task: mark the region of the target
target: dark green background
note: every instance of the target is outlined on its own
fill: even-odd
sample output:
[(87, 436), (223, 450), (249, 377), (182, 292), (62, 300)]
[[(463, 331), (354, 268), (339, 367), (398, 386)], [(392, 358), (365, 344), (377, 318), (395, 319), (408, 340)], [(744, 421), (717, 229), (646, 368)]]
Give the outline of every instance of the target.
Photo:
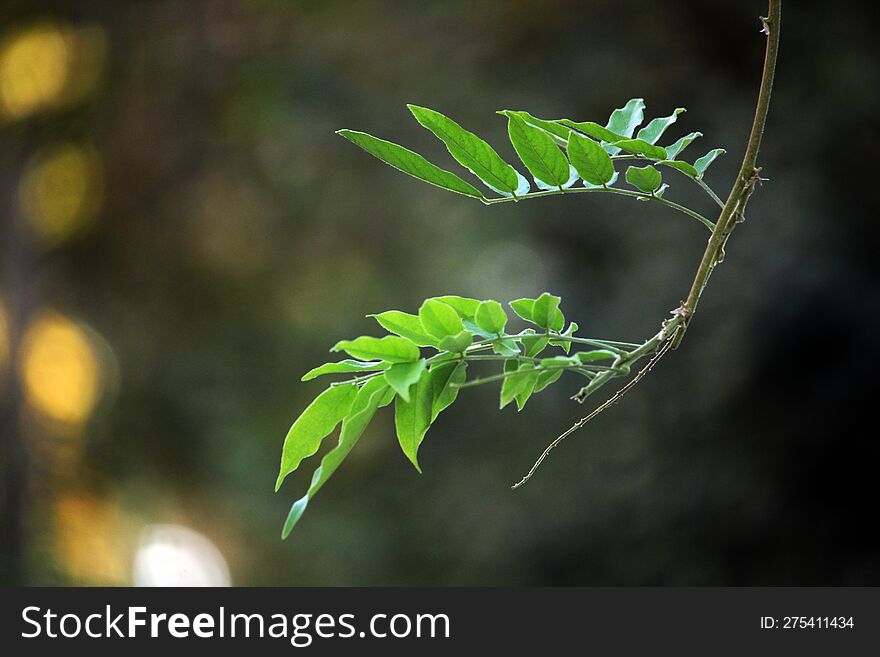
[[(873, 409), (877, 327), (875, 158), (880, 80), (873, 22), (855, 4), (785, 3), (779, 73), (760, 163), (770, 181), (757, 192), (682, 346), (627, 398), (555, 452), (526, 488), (509, 491), (547, 442), (587, 410), (567, 400), (580, 382), (567, 378), (532, 400), (523, 412), (497, 411), (497, 388), (469, 389), (431, 428), (420, 455), (425, 474), (418, 476), (396, 446), (391, 413), (382, 412), (287, 542), (278, 539), (288, 505), (307, 487), (311, 466), (291, 477), (277, 496), (272, 493), (282, 439), (291, 421), (323, 386), (298, 381), (339, 338), (378, 332), (366, 314), (392, 308), (414, 311), (425, 296), (452, 293), (507, 300), (551, 290), (586, 334), (626, 340), (644, 340), (685, 296), (707, 235), (699, 225), (665, 209), (614, 197), (554, 198), (490, 207), (425, 186), (384, 166), (332, 133), (346, 126), (404, 143), (448, 167), (445, 150), (409, 116), (404, 103), (414, 102), (446, 112), (514, 158), (498, 108), (601, 122), (631, 96), (645, 97), (650, 117), (688, 107), (669, 135), (703, 131), (690, 156), (719, 145), (729, 149), (706, 178), (720, 193), (727, 190), (740, 160), (753, 110), (765, 39), (758, 33), (762, 2), (535, 1), (531, 2), (284, 2), (278, 1), (84, 2), (6, 2), (0, 14), (7, 34), (40, 19), (99, 23), (108, 35), (106, 70), (95, 93), (78, 105), (3, 127), (1, 192), (7, 216), (21, 164), (33, 151), (60, 139), (89, 139), (101, 153), (106, 173), (104, 206), (92, 230), (51, 250), (28, 241), (6, 249), (0, 296), (52, 307), (93, 327), (111, 346), (120, 368), (118, 393), (103, 400), (85, 431), (82, 458), (74, 470), (50, 475), (32, 458), (7, 491), (25, 491), (22, 505), (6, 495), (4, 579), (32, 584), (101, 583), (69, 573), (53, 546), (54, 500), (70, 491), (99, 499), (144, 523), (181, 522), (208, 536), (228, 558), (235, 585), (612, 585), (879, 584), (880, 544), (875, 534), (877, 439)], [(7, 394), (4, 433), (7, 446), (20, 439), (18, 402)], [(670, 197), (712, 211), (676, 175)], [(16, 279), (19, 256), (30, 264)]]

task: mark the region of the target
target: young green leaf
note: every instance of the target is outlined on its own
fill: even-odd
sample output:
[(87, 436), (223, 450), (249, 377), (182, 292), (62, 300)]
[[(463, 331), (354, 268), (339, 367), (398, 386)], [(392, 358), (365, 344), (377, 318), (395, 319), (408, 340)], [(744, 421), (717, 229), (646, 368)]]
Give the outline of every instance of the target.
[(636, 127), (642, 123), (644, 116), (645, 102), (640, 98), (635, 98), (630, 100), (621, 108), (614, 110), (610, 116), (605, 128), (615, 133), (620, 134), (627, 138), (632, 137)]
[(522, 298), (509, 302), (510, 306), (519, 317), (529, 322), (533, 322), (533, 311), (535, 300), (527, 298)]
[(377, 371), (385, 370), (390, 364), (380, 361), (364, 362), (357, 360), (346, 359), (338, 362), (326, 363), (307, 372), (301, 379), (301, 381), (308, 381), (323, 375), (329, 374), (346, 373), (355, 373)]
[[(551, 340), (550, 345), (561, 347), (567, 355), (569, 353), (572, 345), (571, 341), (563, 340)], [(572, 322), (566, 330), (566, 331), (560, 334), (564, 336), (572, 337), (579, 327), (577, 323)]]
[(397, 393), (402, 400), (409, 401), (409, 391), (412, 385), (416, 384), (419, 380), (426, 366), (426, 360), (423, 358), (417, 361), (405, 363), (396, 363), (384, 372), (384, 377), (386, 381)]
[(522, 410), (528, 398), (532, 394), (541, 372), (536, 371), (532, 363), (523, 363), (518, 365), (515, 360), (505, 361), (505, 373), (517, 372), (504, 378), (500, 395), (500, 405), (502, 409), (513, 400), (517, 401), (518, 410)]
[(437, 299), (427, 299), (419, 309), (419, 318), (424, 329), (429, 335), (439, 340), (460, 333), (463, 329), (462, 319), (453, 307)]
[(673, 160), (660, 160), (657, 164), (673, 168), (678, 170), (694, 178), (696, 178), (700, 175), (693, 165), (683, 161)]
[(383, 312), (378, 314), (368, 315), (368, 317), (372, 317), (384, 328), (390, 332), (410, 340), (419, 346), (436, 346), (437, 341), (426, 333), (418, 316), (400, 311), (392, 310)]
[(473, 343), (473, 336), (469, 330), (466, 329), (454, 335), (444, 337), (439, 343), (439, 348), (444, 351), (457, 354), (464, 353), (468, 347)]
[(318, 449), (322, 441), (348, 413), (357, 394), (357, 387), (352, 383), (328, 388), (315, 399), (303, 412), (291, 427), (284, 441), (280, 469), (275, 488), (276, 492), (288, 474), (296, 470), (303, 459), (313, 455)]
[(494, 340), (491, 344), (493, 349), (493, 352), (499, 355), (506, 356), (515, 356), (520, 354), (520, 350), (513, 338), (506, 337)]
[[(621, 135), (626, 139), (631, 138), (637, 126), (642, 123), (644, 116), (644, 111), (645, 105), (643, 99), (638, 98), (629, 100), (623, 107), (613, 111), (606, 126), (607, 130)], [(620, 147), (608, 144), (605, 148), (612, 156), (620, 151)]]
[(538, 377), (535, 385), (533, 394), (537, 394), (556, 381), (561, 377), (565, 370), (563, 369), (552, 369), (554, 370), (541, 371)]
[(614, 361), (617, 357), (617, 354), (609, 350), (601, 349), (575, 353), (574, 357), (582, 364), (586, 364), (604, 360), (610, 360)]
[(365, 133), (351, 130), (339, 130), (337, 133), (389, 165), (405, 173), (423, 181), (449, 191), (481, 199), (486, 198), (477, 189), (454, 174), (438, 167), (427, 160), (422, 156), (397, 144), (377, 138)]
[(612, 146), (638, 156), (642, 156), (648, 159), (662, 160), (668, 158), (665, 149), (651, 144), (645, 141), (638, 139), (626, 139), (620, 141), (614, 142)]
[(572, 164), (582, 179), (591, 184), (600, 186), (611, 182), (615, 172), (612, 160), (605, 150), (593, 140), (583, 137), (572, 131), (569, 138), (567, 151)]
[(508, 319), (506, 314), (500, 303), (492, 300), (488, 300), (480, 303), (475, 314), (475, 320), (477, 325), (486, 332), (492, 335), (499, 335), (504, 329)]
[(555, 122), (565, 127), (573, 129), (597, 140), (610, 143), (627, 139), (627, 136), (614, 132), (594, 122), (589, 121), (583, 122), (575, 122), (568, 119), (560, 119)]
[(655, 144), (669, 126), (676, 122), (678, 115), (686, 111), (685, 108), (676, 108), (671, 116), (654, 118), (636, 134), (636, 138), (647, 142), (650, 144)]
[(432, 377), (428, 371), (424, 371), (412, 391), (408, 401), (398, 398), (395, 405), (395, 423), (397, 435), (401, 448), (420, 474), (421, 472), (417, 456), (418, 450), (432, 421), (433, 397)]
[(659, 189), (662, 183), (662, 176), (658, 170), (652, 166), (649, 165), (644, 167), (629, 167), (626, 172), (626, 180), (641, 191), (647, 193), (652, 193)]
[(671, 160), (675, 158), (690, 144), (696, 139), (702, 136), (702, 133), (698, 132), (692, 132), (687, 135), (679, 139), (671, 145), (666, 147), (667, 154), (667, 158)]
[(544, 334), (538, 334), (530, 329), (523, 332), (524, 336), (521, 340), (526, 357), (536, 357), (546, 348), (549, 343), (549, 338)]
[(367, 336), (362, 336), (352, 340), (344, 340), (337, 343), (330, 351), (344, 351), (355, 358), (365, 360), (378, 359), (393, 363), (416, 361), (420, 356), (419, 348), (415, 343), (408, 339), (396, 336), (386, 336), (382, 338), (378, 338)]
[(541, 130), (527, 124), (523, 119), (511, 113), (508, 117), (508, 131), (510, 140), (519, 157), (537, 181), (541, 181), (548, 186), (561, 189), (569, 181), (570, 175), (569, 163), (552, 138)]
[(525, 111), (502, 110), (498, 113), (509, 118), (513, 115), (517, 116), (526, 123), (543, 131), (550, 135), (558, 143), (563, 146), (567, 144), (570, 129), (554, 121), (549, 121), (537, 118)]
[(463, 319), (474, 320), (477, 308), (481, 302), (480, 300), (451, 295), (436, 297), (434, 298), (452, 307), (459, 315)]
[(381, 377), (367, 381), (357, 394), (346, 417), (343, 421), (338, 444), (324, 456), (319, 466), (314, 472), (308, 492), (293, 504), (282, 529), (282, 538), (286, 539), (302, 516), (306, 509), (310, 500), (333, 474), (360, 438), (378, 408), (389, 403), (393, 397), (393, 393)]
[(718, 156), (726, 152), (725, 149), (717, 148), (710, 151), (698, 159), (694, 163), (694, 167), (698, 173), (698, 177), (702, 178), (705, 172)]
[(472, 133), (462, 128), (456, 122), (440, 113), (430, 109), (410, 104), (408, 107), (417, 121), (443, 141), (451, 155), (463, 166), (468, 169), (492, 189), (502, 194), (517, 195), (524, 193), (521, 188), (522, 178), (515, 169), (505, 162), (490, 145)]
[(459, 388), (466, 380), (467, 363), (463, 361), (436, 364), (430, 368), (430, 372), (432, 392), (432, 402), (431, 423), (446, 408), (454, 402), (459, 392)]
[(559, 309), (561, 298), (545, 292), (536, 299), (532, 308), (532, 321), (541, 328), (558, 331), (562, 329), (564, 325), (564, 317)]

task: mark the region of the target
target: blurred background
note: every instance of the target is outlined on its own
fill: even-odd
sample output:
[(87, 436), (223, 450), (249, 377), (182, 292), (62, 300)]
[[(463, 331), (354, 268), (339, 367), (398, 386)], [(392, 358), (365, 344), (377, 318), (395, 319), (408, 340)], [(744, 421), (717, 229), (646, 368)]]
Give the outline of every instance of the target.
[[(497, 411), (497, 387), (471, 389), (432, 426), (420, 454), (425, 475), (418, 476), (397, 448), (390, 411), (381, 413), (286, 543), (278, 537), (288, 507), (307, 487), (317, 456), (272, 494), (282, 440), (289, 425), (326, 381), (298, 382), (339, 338), (379, 332), (366, 314), (393, 308), (414, 311), (427, 296), (450, 293), (504, 301), (551, 290), (586, 335), (627, 340), (646, 339), (686, 294), (706, 239), (703, 228), (679, 215), (617, 197), (556, 198), (488, 207), (401, 176), (332, 133), (345, 126), (399, 141), (451, 169), (449, 154), (405, 110), (408, 101), (436, 108), (483, 136), (515, 163), (499, 108), (599, 122), (633, 95), (646, 98), (648, 118), (686, 106), (668, 141), (695, 129), (706, 135), (687, 152), (690, 159), (717, 145), (729, 149), (706, 178), (724, 196), (738, 167), (753, 111), (764, 44), (757, 17), (767, 9), (763, 2), (605, 0), (284, 2), (277, 0), (154, 2), (6, 0), (0, 10), (0, 372), (2, 463), (0, 578), (4, 584), (465, 585), (880, 585), (873, 377), (878, 367), (877, 198), (873, 186), (880, 100), (875, 23), (853, 3), (832, 12), (819, 2), (786, 2), (780, 66), (761, 163), (769, 180), (755, 195), (683, 345), (621, 403), (555, 451), (525, 488), (509, 491), (546, 444), (587, 410), (568, 401), (580, 381), (566, 378), (532, 400), (523, 412)], [(713, 212), (682, 178), (669, 175), (672, 198)]]

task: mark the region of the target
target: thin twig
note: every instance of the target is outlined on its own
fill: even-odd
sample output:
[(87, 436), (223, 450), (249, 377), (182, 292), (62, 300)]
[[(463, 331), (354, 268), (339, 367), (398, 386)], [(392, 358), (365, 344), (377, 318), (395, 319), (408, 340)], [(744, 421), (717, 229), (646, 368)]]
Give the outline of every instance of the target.
[(571, 434), (581, 428), (609, 407), (614, 404), (639, 382), (656, 364), (667, 352), (672, 344), (668, 338), (663, 346), (637, 374), (611, 397), (585, 417), (577, 422), (547, 446), (526, 475), (517, 483), (510, 488), (514, 490), (526, 483), (532, 476), (550, 452)]

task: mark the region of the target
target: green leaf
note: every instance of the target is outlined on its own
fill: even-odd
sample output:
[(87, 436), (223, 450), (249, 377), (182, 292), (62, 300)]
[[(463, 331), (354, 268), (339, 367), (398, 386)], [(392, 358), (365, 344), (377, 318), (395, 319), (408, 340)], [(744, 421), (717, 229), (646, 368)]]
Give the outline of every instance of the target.
[(509, 302), (510, 306), (518, 316), (527, 321), (533, 322), (533, 311), (535, 300), (527, 298), (522, 298)]
[(561, 377), (565, 370), (563, 369), (553, 369), (555, 370), (541, 371), (535, 385), (533, 394), (537, 394), (550, 385), (555, 382)]
[(348, 413), (357, 394), (357, 388), (355, 383), (336, 386), (332, 386), (319, 395), (303, 412), (290, 428), (284, 442), (280, 470), (275, 487), (276, 493), (286, 476), (297, 469), (302, 460), (314, 454), (318, 449), (322, 441)]
[(463, 329), (462, 319), (453, 307), (437, 299), (427, 299), (419, 309), (419, 317), (422, 326), (427, 333), (438, 340), (460, 333)]
[(473, 343), (473, 337), (471, 332), (465, 329), (455, 335), (444, 337), (439, 343), (439, 349), (457, 354), (464, 353), (467, 348)]
[(559, 306), (561, 298), (545, 292), (538, 297), (535, 301), (532, 310), (532, 320), (538, 327), (557, 331), (562, 329), (564, 325), (564, 317), (559, 310)]
[(682, 172), (689, 176), (696, 178), (700, 175), (693, 165), (683, 161), (673, 160), (660, 160), (657, 164), (673, 168)]
[(526, 123), (547, 133), (561, 145), (567, 144), (568, 138), (570, 131), (568, 127), (561, 125), (557, 122), (540, 119), (524, 111), (502, 110), (498, 113), (509, 118), (513, 115), (517, 116)]
[(528, 192), (521, 189), (522, 177), (516, 170), (504, 161), (490, 145), (472, 133), (462, 128), (456, 122), (440, 113), (430, 109), (413, 105), (407, 105), (417, 121), (443, 141), (451, 155), (463, 166), (468, 169), (488, 186), (499, 194), (518, 195)]
[(503, 408), (515, 399), (519, 410), (523, 408), (527, 400), (532, 393), (540, 373), (536, 371), (532, 363), (523, 363), (518, 365), (514, 360), (505, 362), (505, 372), (519, 372), (506, 377), (503, 381), (500, 397), (500, 408)]
[(426, 360), (423, 358), (417, 361), (406, 363), (397, 363), (393, 365), (383, 374), (386, 381), (397, 393), (404, 401), (409, 401), (409, 391), (411, 386), (418, 382), (426, 366)]
[(332, 363), (326, 363), (307, 372), (301, 379), (303, 381), (308, 381), (320, 376), (328, 374), (380, 371), (387, 368), (390, 364), (380, 361), (363, 362), (356, 360), (346, 359), (341, 361)]
[(604, 360), (614, 360), (617, 358), (617, 354), (609, 350), (599, 349), (589, 351), (574, 353), (574, 357), (582, 364), (592, 363)]
[(346, 340), (338, 342), (330, 351), (344, 351), (355, 358), (364, 360), (379, 359), (394, 363), (414, 361), (420, 357), (419, 347), (410, 340), (402, 337), (392, 336), (386, 336), (382, 338), (378, 338), (367, 336), (362, 336), (350, 341)]
[[(644, 116), (644, 111), (645, 105), (643, 99), (637, 98), (629, 100), (623, 107), (613, 111), (606, 126), (606, 130), (622, 135), (626, 140), (632, 137), (636, 127), (642, 123)], [(612, 155), (618, 153), (620, 148), (609, 144), (605, 149)]]
[(432, 421), (433, 397), (432, 378), (429, 372), (425, 370), (412, 391), (410, 400), (406, 401), (398, 398), (395, 405), (395, 423), (398, 440), (404, 453), (414, 465), (417, 471), (421, 473), (417, 456), (418, 450)]
[(302, 516), (306, 509), (310, 500), (333, 474), (357, 442), (379, 407), (390, 402), (390, 390), (382, 378), (375, 378), (367, 382), (358, 392), (347, 415), (343, 421), (338, 444), (324, 456), (319, 466), (314, 472), (308, 492), (293, 504), (282, 529), (282, 538), (286, 539)]
[(694, 163), (694, 167), (698, 173), (698, 177), (702, 178), (705, 172), (718, 156), (726, 152), (725, 149), (717, 148), (710, 151), (698, 159)]
[(613, 162), (605, 150), (593, 140), (580, 136), (574, 132), (570, 132), (567, 151), (572, 164), (582, 179), (593, 185), (604, 185), (612, 181), (614, 174)]
[(539, 334), (529, 329), (523, 332), (523, 337), (520, 338), (523, 346), (524, 352), (527, 357), (536, 357), (546, 348), (549, 343), (549, 338), (544, 334)]
[(441, 301), (452, 307), (459, 315), (463, 319), (474, 320), (477, 308), (481, 302), (480, 300), (452, 295), (435, 297), (436, 300)]
[(629, 167), (626, 172), (626, 180), (641, 191), (647, 193), (652, 193), (659, 189), (662, 183), (662, 176), (658, 170), (652, 166), (649, 165), (644, 167)]
[(432, 391), (432, 402), (431, 423), (446, 408), (454, 402), (458, 395), (459, 388), (466, 380), (467, 363), (463, 361), (443, 363), (431, 367), (430, 371)]
[(702, 133), (698, 132), (692, 132), (687, 135), (679, 139), (671, 145), (666, 147), (667, 155), (667, 159), (674, 159), (690, 144), (696, 139), (702, 136)]
[(568, 119), (561, 119), (556, 122), (563, 126), (574, 129), (598, 140), (609, 143), (627, 139), (627, 136), (613, 132), (602, 126), (594, 122), (589, 121), (585, 122), (575, 122)]
[(495, 340), (491, 343), (494, 353), (505, 356), (515, 356), (520, 354), (520, 350), (517, 345), (514, 339), (509, 337), (506, 337)]
[(623, 107), (613, 111), (606, 126), (607, 129), (615, 133), (620, 134), (627, 138), (632, 136), (636, 127), (642, 123), (644, 116), (645, 102), (640, 98), (636, 98), (629, 100)]
[(511, 142), (521, 160), (536, 179), (549, 186), (561, 189), (568, 181), (570, 177), (570, 170), (568, 162), (552, 138), (541, 130), (527, 124), (518, 116), (511, 114), (508, 118), (508, 131)]
[(493, 300), (488, 300), (480, 303), (475, 314), (475, 319), (478, 326), (489, 334), (496, 335), (500, 334), (504, 329), (508, 320), (507, 316), (501, 304)]
[(636, 138), (647, 142), (650, 144), (655, 144), (669, 126), (676, 122), (678, 115), (685, 112), (685, 108), (676, 108), (671, 116), (654, 118), (636, 134)]
[(428, 183), (449, 191), (481, 199), (485, 198), (481, 192), (471, 185), (454, 174), (436, 166), (420, 155), (406, 148), (388, 141), (374, 137), (366, 133), (349, 130), (340, 130), (336, 132), (379, 159), (402, 172)]
[[(550, 344), (554, 346), (558, 346), (562, 348), (567, 355), (570, 351), (572, 343), (570, 341), (562, 340), (551, 340)], [(566, 330), (561, 335), (572, 337), (579, 327), (577, 323), (572, 322)]]
[(410, 340), (419, 346), (436, 346), (437, 341), (426, 333), (418, 316), (395, 310), (390, 310), (378, 314), (368, 315), (368, 317), (372, 317), (384, 328), (390, 332)]
[(648, 159), (662, 160), (668, 158), (665, 149), (651, 144), (645, 141), (638, 139), (626, 139), (620, 141), (614, 142), (612, 146), (638, 156), (642, 156)]

